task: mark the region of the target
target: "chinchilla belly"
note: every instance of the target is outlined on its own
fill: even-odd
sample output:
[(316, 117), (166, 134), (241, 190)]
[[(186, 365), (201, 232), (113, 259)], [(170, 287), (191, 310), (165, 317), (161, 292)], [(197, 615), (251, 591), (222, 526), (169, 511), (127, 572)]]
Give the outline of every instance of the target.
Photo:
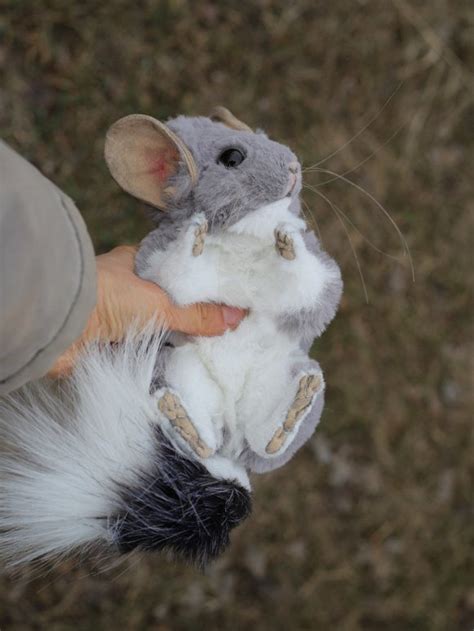
[[(221, 388), (228, 405), (235, 405), (236, 401), (252, 388), (252, 373), (263, 374), (269, 362), (280, 362), (289, 361), (291, 353), (297, 349), (298, 345), (276, 327), (274, 322), (268, 316), (258, 313), (250, 313), (241, 323), (235, 331), (229, 331), (220, 337), (208, 338), (198, 338), (193, 342), (196, 346), (196, 351), (209, 372), (210, 376)], [(231, 417), (232, 411), (228, 410)]]

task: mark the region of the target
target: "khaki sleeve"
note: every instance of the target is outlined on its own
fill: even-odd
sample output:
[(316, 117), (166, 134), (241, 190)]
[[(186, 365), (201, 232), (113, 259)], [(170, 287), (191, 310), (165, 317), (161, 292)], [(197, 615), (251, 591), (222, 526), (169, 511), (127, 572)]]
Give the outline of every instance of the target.
[(95, 260), (93, 247), (85, 225), (74, 203), (30, 164), (0, 140), (0, 394), (4, 394), (28, 382), (44, 375), (63, 351), (78, 338), (85, 327), (96, 298)]

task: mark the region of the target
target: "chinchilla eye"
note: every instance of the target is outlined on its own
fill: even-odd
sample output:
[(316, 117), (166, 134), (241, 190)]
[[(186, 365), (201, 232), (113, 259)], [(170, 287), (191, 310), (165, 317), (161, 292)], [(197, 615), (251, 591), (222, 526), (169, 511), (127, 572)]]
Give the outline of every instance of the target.
[(229, 148), (222, 152), (218, 158), (218, 162), (222, 164), (227, 168), (234, 168), (240, 165), (245, 159), (245, 155), (239, 149), (233, 148)]

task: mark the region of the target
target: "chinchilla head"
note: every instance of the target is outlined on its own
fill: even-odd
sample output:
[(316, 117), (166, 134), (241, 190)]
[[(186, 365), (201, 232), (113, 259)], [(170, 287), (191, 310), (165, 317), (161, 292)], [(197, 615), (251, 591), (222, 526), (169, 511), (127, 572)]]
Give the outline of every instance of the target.
[(254, 132), (224, 108), (218, 107), (210, 118), (181, 116), (163, 123), (149, 116), (139, 114), (124, 117), (111, 126), (107, 134), (105, 149), (105, 157), (112, 175), (121, 187), (134, 196), (152, 205), (175, 222), (189, 218), (194, 213), (205, 213), (211, 231), (229, 227), (248, 213), (286, 196), (291, 197), (290, 209), (299, 214), (299, 196), (302, 182), (300, 165), (294, 153), (287, 147), (270, 139), (261, 131)]

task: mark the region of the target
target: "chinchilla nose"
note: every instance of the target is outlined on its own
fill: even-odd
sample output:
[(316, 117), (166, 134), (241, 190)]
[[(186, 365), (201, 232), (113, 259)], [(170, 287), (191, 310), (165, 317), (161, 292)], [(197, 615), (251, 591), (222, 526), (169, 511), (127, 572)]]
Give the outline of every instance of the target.
[(288, 168), (291, 174), (296, 174), (298, 173), (299, 167), (298, 162), (294, 161), (294, 162), (289, 163)]

